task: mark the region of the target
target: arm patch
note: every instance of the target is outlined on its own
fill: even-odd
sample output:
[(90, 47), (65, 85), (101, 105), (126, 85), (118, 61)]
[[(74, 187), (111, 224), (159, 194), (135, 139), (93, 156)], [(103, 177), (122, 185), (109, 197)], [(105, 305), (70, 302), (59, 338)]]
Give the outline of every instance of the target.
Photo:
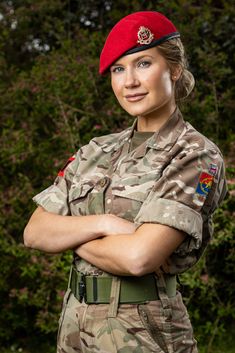
[(64, 174), (65, 170), (70, 163), (74, 160), (75, 160), (75, 157), (73, 156), (69, 158), (61, 170), (59, 171), (58, 176), (63, 177), (64, 177)]

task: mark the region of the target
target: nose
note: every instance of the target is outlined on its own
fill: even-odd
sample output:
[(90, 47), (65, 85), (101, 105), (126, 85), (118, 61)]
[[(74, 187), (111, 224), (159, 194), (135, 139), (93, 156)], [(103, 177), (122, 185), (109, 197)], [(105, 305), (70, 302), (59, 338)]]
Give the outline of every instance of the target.
[(126, 69), (125, 83), (125, 87), (127, 88), (131, 88), (139, 86), (140, 83), (138, 78), (133, 68), (130, 68)]

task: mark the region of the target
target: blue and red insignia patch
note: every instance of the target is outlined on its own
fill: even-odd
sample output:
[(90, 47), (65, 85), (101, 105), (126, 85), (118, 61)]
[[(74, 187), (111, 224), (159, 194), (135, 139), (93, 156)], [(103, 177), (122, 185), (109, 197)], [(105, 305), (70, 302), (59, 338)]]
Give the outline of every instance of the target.
[(196, 189), (196, 193), (205, 197), (207, 196), (212, 186), (212, 181), (213, 183), (214, 176), (204, 172), (202, 172), (200, 176), (199, 182)]

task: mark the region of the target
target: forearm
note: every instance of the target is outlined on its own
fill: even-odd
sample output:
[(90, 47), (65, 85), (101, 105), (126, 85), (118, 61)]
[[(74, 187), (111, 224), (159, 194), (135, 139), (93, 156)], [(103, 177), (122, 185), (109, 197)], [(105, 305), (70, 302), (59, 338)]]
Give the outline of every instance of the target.
[(58, 253), (69, 249), (73, 249), (79, 246), (79, 245), (97, 238), (113, 234), (119, 234), (124, 232), (129, 234), (135, 232), (135, 225), (131, 222), (111, 214), (79, 216), (62, 216), (45, 211), (42, 207), (38, 207), (31, 217), (24, 231), (24, 244), (28, 247), (52, 253)]
[(87, 241), (94, 239), (103, 235), (104, 229), (104, 220), (102, 215), (76, 216), (63, 216), (44, 211), (41, 207), (35, 211), (25, 229), (24, 234), (24, 244), (28, 247), (52, 253), (58, 253), (70, 249), (72, 249)]
[(134, 235), (116, 235), (94, 240), (80, 246), (76, 249), (76, 253), (82, 258), (103, 270), (117, 275), (133, 275), (131, 266), (133, 262), (132, 260), (133, 248), (133, 243), (131, 238)]
[(100, 239), (94, 240), (80, 246), (76, 251), (79, 256), (96, 266), (108, 272), (119, 275), (130, 275), (139, 276), (153, 272), (159, 268), (169, 257), (185, 238), (185, 234), (177, 230), (170, 227), (158, 224), (145, 224), (136, 230), (136, 232), (130, 235), (126, 234), (114, 236), (110, 236)]

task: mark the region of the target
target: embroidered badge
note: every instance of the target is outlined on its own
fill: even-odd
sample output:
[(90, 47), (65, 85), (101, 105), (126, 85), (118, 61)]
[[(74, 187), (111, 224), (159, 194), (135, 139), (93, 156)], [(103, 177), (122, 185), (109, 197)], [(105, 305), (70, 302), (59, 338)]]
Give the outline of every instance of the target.
[(196, 189), (196, 193), (205, 197), (207, 196), (212, 186), (213, 178), (214, 178), (213, 175), (207, 174), (209, 173), (202, 172), (200, 177), (199, 182)]
[(138, 38), (137, 43), (141, 44), (145, 44), (145, 45), (149, 44), (153, 41), (154, 37), (153, 33), (147, 28), (143, 26), (142, 25), (139, 29), (138, 34), (137, 32), (137, 36)]
[(214, 176), (216, 175), (217, 171), (218, 168), (216, 164), (210, 164), (209, 173)]
[(75, 160), (75, 157), (73, 156), (71, 157), (70, 157), (62, 169), (59, 171), (58, 176), (63, 177), (64, 175), (65, 170), (70, 163), (74, 160)]

